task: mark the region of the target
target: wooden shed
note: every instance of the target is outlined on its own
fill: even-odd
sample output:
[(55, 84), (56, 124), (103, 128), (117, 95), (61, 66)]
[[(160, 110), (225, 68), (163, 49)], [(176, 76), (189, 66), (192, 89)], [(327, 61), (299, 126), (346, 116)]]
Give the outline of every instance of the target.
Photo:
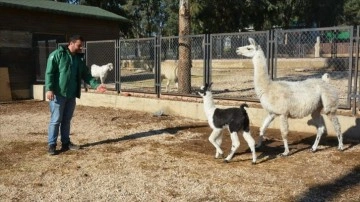
[[(46, 0), (0, 0), (0, 68), (6, 68), (9, 70), (0, 72), (8, 72), (10, 82), (8, 86), (11, 91), (12, 99), (27, 99), (32, 98), (31, 86), (35, 83), (39, 82), (39, 75), (46, 66), (46, 61), (48, 54), (56, 48), (56, 44), (66, 42), (69, 36), (73, 34), (79, 34), (83, 36), (86, 41), (107, 40), (114, 40), (119, 38), (120, 28), (124, 23), (128, 23), (128, 19), (97, 7), (70, 4)], [(5, 89), (1, 87), (0, 94), (5, 93)]]

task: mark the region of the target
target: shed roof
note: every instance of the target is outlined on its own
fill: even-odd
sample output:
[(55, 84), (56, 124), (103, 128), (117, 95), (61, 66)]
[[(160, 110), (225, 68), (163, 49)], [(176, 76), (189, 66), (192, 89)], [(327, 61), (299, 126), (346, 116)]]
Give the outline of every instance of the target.
[(105, 10), (98, 7), (81, 5), (76, 5), (67, 3), (45, 0), (0, 0), (0, 7), (8, 7), (12, 8), (25, 9), (35, 11), (63, 14), (63, 15), (78, 16), (92, 18), (102, 19), (114, 21), (120, 21), (124, 22), (129, 20), (126, 18)]

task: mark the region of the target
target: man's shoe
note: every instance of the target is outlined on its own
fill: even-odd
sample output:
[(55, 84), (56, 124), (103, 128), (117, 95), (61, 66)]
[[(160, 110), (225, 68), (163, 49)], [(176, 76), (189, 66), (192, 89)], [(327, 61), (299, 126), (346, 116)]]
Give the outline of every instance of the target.
[(56, 153), (56, 146), (54, 145), (49, 145), (48, 153), (51, 155), (55, 155)]
[(76, 145), (71, 142), (67, 143), (69, 144), (62, 145), (62, 150), (61, 148), (62, 151), (73, 150), (79, 150), (80, 148), (80, 146)]

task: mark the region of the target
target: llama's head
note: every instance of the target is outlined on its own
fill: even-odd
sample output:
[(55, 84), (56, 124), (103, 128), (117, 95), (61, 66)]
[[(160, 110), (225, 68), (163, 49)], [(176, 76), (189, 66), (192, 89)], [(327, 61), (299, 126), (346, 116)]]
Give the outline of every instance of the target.
[(210, 84), (206, 83), (205, 86), (203, 86), (201, 87), (199, 92), (197, 93), (202, 97), (206, 97), (204, 96), (209, 95), (211, 94), (211, 90), (212, 82)]
[(262, 48), (256, 43), (254, 39), (250, 38), (249, 39), (250, 45), (239, 47), (237, 48), (236, 53), (239, 55), (244, 55), (242, 56), (253, 58), (257, 51), (258, 50)]
[(111, 71), (113, 68), (113, 64), (112, 63), (108, 63), (107, 65), (108, 67), (108, 71)]
[(329, 73), (325, 73), (322, 77), (322, 80), (328, 83), (329, 83), (330, 79), (331, 79)]

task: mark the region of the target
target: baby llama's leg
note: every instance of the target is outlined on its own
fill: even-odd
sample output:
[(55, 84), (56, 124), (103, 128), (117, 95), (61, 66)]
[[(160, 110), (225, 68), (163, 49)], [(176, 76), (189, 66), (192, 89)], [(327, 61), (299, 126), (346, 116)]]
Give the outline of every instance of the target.
[(314, 152), (316, 151), (321, 138), (325, 130), (325, 124), (322, 118), (320, 113), (321, 109), (314, 111), (311, 115), (315, 125), (317, 129), (317, 133), (315, 141), (311, 149), (312, 152)]
[[(216, 144), (221, 148), (222, 141), (223, 139), (223, 135), (222, 131), (221, 131), (217, 138), (215, 140)], [(216, 157), (214, 158), (223, 158), (223, 154), (217, 153), (216, 152)]]
[(328, 114), (328, 116), (332, 122), (333, 124), (334, 129), (336, 133), (338, 140), (338, 150), (342, 151), (343, 149), (343, 134), (341, 132), (341, 127), (337, 117), (335, 114), (335, 112), (331, 112), (333, 113)]
[(285, 150), (284, 151), (281, 155), (282, 156), (287, 156), (289, 154), (288, 139), (287, 141), (288, 131), (288, 117), (284, 115), (281, 115), (280, 118), (280, 128), (282, 137)]
[(249, 147), (252, 153), (252, 160), (253, 158), (252, 163), (254, 164), (256, 163), (256, 159), (257, 159), (255, 151), (255, 141), (251, 135), (250, 131), (246, 132), (244, 130), (243, 135), (243, 136)]
[(224, 161), (227, 162), (229, 162), (232, 158), (238, 148), (239, 148), (240, 144), (240, 143), (237, 132), (235, 131), (234, 131), (230, 133), (231, 141), (232, 141), (232, 145), (231, 150), (229, 154)]
[(218, 145), (216, 141), (221, 133), (222, 129), (216, 129), (218, 128), (214, 129), (213, 130), (210, 136), (209, 135), (209, 140), (213, 145), (216, 149), (216, 151), (215, 158), (219, 158), (222, 157), (223, 153), (223, 152), (220, 147), (220, 145)]
[(263, 136), (264, 136), (266, 130), (270, 124), (274, 119), (275, 118), (275, 114), (271, 114), (269, 113), (265, 119), (261, 128), (260, 129), (260, 134), (259, 138), (258, 143), (256, 146), (258, 149), (261, 146), (264, 138)]

